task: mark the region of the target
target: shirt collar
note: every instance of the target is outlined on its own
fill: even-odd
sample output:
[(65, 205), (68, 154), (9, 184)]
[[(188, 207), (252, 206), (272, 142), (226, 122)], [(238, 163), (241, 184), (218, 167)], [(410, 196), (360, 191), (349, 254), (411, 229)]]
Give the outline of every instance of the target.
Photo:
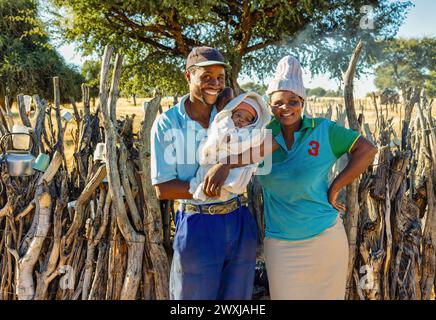
[(308, 118), (307, 116), (303, 116), (302, 120), (302, 124), (300, 130), (298, 131), (301, 131), (308, 128), (314, 128), (315, 126), (315, 122), (313, 118)]
[[(189, 99), (189, 94), (187, 94), (182, 97), (181, 98), (178, 105), (177, 104), (179, 115), (181, 116), (182, 120), (182, 127), (185, 128), (187, 127), (188, 121), (191, 121), (195, 122), (195, 129), (199, 130), (204, 129), (198, 122), (192, 120), (186, 112), (185, 107), (185, 102), (188, 97)], [(217, 113), (217, 110), (215, 105), (213, 105), (210, 118), (209, 125), (213, 120)]]
[(179, 114), (182, 119), (183, 128), (184, 127), (185, 127), (187, 122), (187, 118), (189, 118), (187, 114), (186, 113), (185, 106), (185, 102), (186, 100), (189, 96), (189, 94), (182, 96), (177, 106)]
[[(272, 130), (273, 137), (281, 134), (280, 124), (278, 122), (273, 115), (272, 119), (268, 125), (267, 128)], [(302, 123), (300, 129), (296, 132), (300, 132), (306, 129), (315, 127), (315, 122), (313, 118), (310, 118), (306, 116), (303, 116), (302, 121)]]

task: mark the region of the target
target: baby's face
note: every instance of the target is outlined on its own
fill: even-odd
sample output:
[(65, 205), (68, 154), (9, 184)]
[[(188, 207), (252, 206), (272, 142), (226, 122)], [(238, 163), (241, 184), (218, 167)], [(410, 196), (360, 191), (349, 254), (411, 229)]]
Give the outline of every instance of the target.
[(251, 113), (246, 110), (240, 109), (239, 109), (232, 113), (232, 119), (236, 127), (241, 128), (249, 125), (252, 124), (255, 118)]

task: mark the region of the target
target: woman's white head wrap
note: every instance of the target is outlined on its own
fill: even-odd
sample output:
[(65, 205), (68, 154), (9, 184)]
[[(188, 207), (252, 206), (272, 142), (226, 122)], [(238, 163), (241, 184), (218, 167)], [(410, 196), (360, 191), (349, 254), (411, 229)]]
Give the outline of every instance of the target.
[(300, 64), (298, 60), (294, 57), (290, 55), (287, 55), (280, 60), (277, 67), (274, 77), (269, 83), (268, 88), (265, 94), (269, 95), (276, 91), (291, 91), (299, 96), (304, 99), (306, 98), (305, 89), (303, 84), (302, 73), (302, 69)]

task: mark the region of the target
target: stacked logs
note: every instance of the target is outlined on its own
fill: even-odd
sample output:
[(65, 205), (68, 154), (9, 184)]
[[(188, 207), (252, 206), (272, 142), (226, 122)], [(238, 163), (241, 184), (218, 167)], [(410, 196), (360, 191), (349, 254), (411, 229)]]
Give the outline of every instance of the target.
[[(356, 208), (356, 221), (347, 225), (350, 218), (350, 204), (344, 216), (344, 221), (350, 246), (349, 269), (350, 276), (347, 286), (346, 298), (361, 300), (421, 300), (435, 299), (436, 273), (436, 217), (435, 210), (436, 188), (434, 182), (436, 178), (436, 120), (432, 115), (432, 101), (427, 101), (424, 91), (417, 87), (408, 89), (403, 107), (404, 120), (400, 132), (396, 132), (394, 117), (388, 117), (388, 110), (383, 110), (373, 101), (377, 116), (372, 132), (363, 112), (358, 116), (357, 130), (366, 138), (378, 146), (379, 151), (373, 164), (356, 182), (357, 198), (355, 203), (351, 203), (351, 207)], [(250, 211), (257, 213), (261, 236), (263, 225), (262, 198), (256, 195), (261, 194), (261, 188), (253, 181), (248, 188)], [(335, 106), (329, 105), (315, 115), (333, 120), (344, 126), (347, 115), (345, 107), (339, 104)], [(345, 154), (336, 163), (330, 176), (331, 180), (345, 167), (348, 158)], [(348, 191), (343, 190), (340, 196), (341, 201), (345, 201)], [(260, 237), (258, 253), (262, 252), (262, 242)], [(255, 287), (255, 290), (264, 292), (263, 288)]]
[[(3, 162), (1, 171), (0, 216), (0, 299), (72, 299), (168, 299), (169, 261), (163, 245), (162, 220), (159, 203), (151, 186), (150, 173), (149, 132), (160, 106), (160, 95), (144, 104), (144, 117), (139, 133), (132, 132), (134, 115), (121, 120), (116, 118), (116, 106), (123, 56), (116, 55), (113, 65), (112, 80), (109, 87), (109, 72), (114, 48), (107, 46), (103, 57), (100, 87), (100, 102), (95, 111), (91, 111), (89, 101), (89, 90), (86, 86), (82, 87), (84, 105), (83, 112), (78, 110), (72, 99), (75, 127), (70, 129), (67, 121), (63, 124), (60, 111), (59, 79), (54, 77), (54, 107), (34, 95), (37, 109), (32, 122), (23, 111), (20, 115), (23, 124), (32, 128), (31, 133), (35, 139), (34, 156), (43, 151), (51, 157), (50, 165), (44, 173), (38, 171), (27, 177), (10, 177)], [(74, 144), (74, 160), (71, 168), (67, 167), (63, 144), (65, 132), (71, 132)], [(10, 132), (13, 122), (8, 106), (6, 113), (2, 113), (0, 130), (4, 133)], [(98, 143), (105, 143), (106, 159), (94, 161), (93, 154)], [(52, 110), (56, 115), (56, 125), (52, 120)]]
[[(355, 250), (350, 253), (350, 277), (347, 287), (347, 299), (372, 300), (389, 300), (434, 299), (436, 280), (435, 275), (436, 219), (434, 202), (436, 189), (434, 187), (435, 176), (434, 163), (435, 163), (436, 123), (432, 115), (432, 101), (427, 101), (424, 91), (417, 87), (408, 89), (403, 112), (404, 118), (400, 132), (396, 132), (394, 117), (389, 117), (388, 110), (381, 110), (374, 99), (374, 106), (377, 117), (372, 132), (362, 112), (359, 116), (358, 131), (369, 140), (379, 147), (379, 151), (373, 164), (357, 181), (358, 199), (354, 207), (358, 207), (356, 229), (356, 237), (354, 245)], [(345, 108), (339, 104), (336, 108), (336, 117), (333, 116), (333, 109), (331, 105), (317, 116), (333, 119), (344, 126)], [(340, 158), (332, 173), (332, 178), (338, 174), (345, 164), (345, 158)], [(345, 226), (348, 213), (348, 209), (345, 215)]]
[[(402, 136), (407, 140), (400, 139), (398, 134), (394, 129), (394, 117), (387, 118), (387, 114), (380, 110), (377, 114), (374, 132), (371, 132), (363, 114), (359, 114), (359, 132), (378, 146), (379, 151), (373, 164), (357, 181), (358, 207), (355, 247), (355, 251), (349, 254), (354, 257), (354, 261), (350, 261), (350, 280), (347, 286), (347, 298), (365, 300), (389, 300), (434, 299), (435, 285), (435, 268), (436, 220), (434, 200), (436, 190), (434, 186), (435, 173), (434, 166), (436, 159), (435, 145), (436, 141), (435, 121), (432, 115), (432, 101), (426, 101), (424, 92), (418, 88), (412, 88), (407, 103), (408, 107), (403, 124)], [(416, 112), (412, 113), (415, 105)], [(324, 114), (329, 115), (329, 110)]]

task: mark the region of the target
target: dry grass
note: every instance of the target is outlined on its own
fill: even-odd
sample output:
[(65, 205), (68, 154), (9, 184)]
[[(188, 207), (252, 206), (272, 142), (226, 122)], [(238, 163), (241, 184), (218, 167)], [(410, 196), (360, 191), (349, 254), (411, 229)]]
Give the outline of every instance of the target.
[[(151, 98), (136, 98), (137, 105), (133, 106), (133, 101), (124, 98), (120, 98), (117, 103), (117, 118), (121, 119), (127, 115), (131, 116), (131, 115), (135, 114), (134, 123), (134, 132), (138, 132), (144, 115), (143, 108), (143, 103)], [(71, 168), (73, 161), (74, 145), (73, 134), (76, 129), (74, 120), (67, 125), (64, 140), (65, 154), (67, 161), (68, 167)], [(21, 123), (16, 105), (12, 106), (12, 113), (14, 118), (14, 122), (17, 124)], [(163, 111), (167, 110), (172, 104), (172, 99), (164, 98), (162, 101)], [(62, 110), (67, 110), (73, 113), (73, 108), (71, 104), (64, 104), (61, 106)], [(54, 110), (52, 110), (52, 119), (55, 133), (57, 128), (56, 121), (56, 115)], [(78, 111), (83, 110), (83, 103), (77, 103)], [(30, 116), (31, 122), (34, 123), (34, 112), (32, 112)], [(45, 127), (49, 130), (48, 120)], [(91, 110), (95, 109), (91, 101)], [(98, 103), (98, 98), (96, 101), (96, 106)]]
[[(120, 119), (128, 115), (135, 114), (134, 125), (134, 132), (138, 132), (143, 116), (143, 103), (151, 98), (137, 98), (137, 104), (135, 107), (132, 100), (124, 98), (119, 98), (117, 105), (117, 118)], [(314, 116), (318, 116), (322, 113), (326, 112), (329, 105), (333, 107), (333, 115), (332, 119), (336, 120), (336, 107), (340, 105), (344, 106), (344, 98), (319, 98), (315, 101), (307, 101), (311, 109)], [(365, 121), (370, 124), (370, 129), (374, 130), (375, 123), (377, 118), (372, 99), (368, 98), (364, 99), (356, 99), (355, 102), (356, 113), (358, 114), (363, 111), (365, 117)], [(66, 158), (69, 168), (72, 164), (74, 148), (74, 143), (72, 134), (75, 129), (73, 120), (67, 127), (64, 141)], [(401, 130), (402, 115), (398, 106), (399, 113), (383, 105), (383, 114), (394, 118), (394, 126), (398, 134)], [(164, 98), (162, 101), (163, 111), (167, 110), (172, 104), (172, 98)], [(18, 112), (15, 105), (13, 107), (13, 112), (15, 123), (20, 123)], [(66, 104), (61, 107), (72, 112), (73, 108), (70, 104)], [(80, 111), (83, 107), (82, 103), (76, 103)], [(56, 128), (55, 118), (55, 113), (53, 110), (52, 117)], [(381, 106), (378, 105), (380, 113)], [(92, 110), (95, 108), (91, 105)], [(97, 99), (96, 104), (99, 103)], [(31, 117), (34, 116), (32, 112)]]
[[(371, 131), (374, 131), (377, 118), (377, 114), (372, 97), (363, 99), (355, 99), (355, 108), (357, 117), (360, 113), (364, 113), (365, 122), (369, 124)], [(402, 110), (401, 105), (395, 106), (380, 105), (378, 100), (377, 105), (379, 114), (382, 113), (384, 118), (387, 119), (393, 118), (393, 126), (397, 134), (401, 133), (402, 121), (404, 118), (404, 110)], [(336, 106), (344, 106), (344, 98), (318, 98), (316, 102), (310, 101), (309, 102), (310, 107), (315, 117), (327, 111), (327, 108), (331, 105), (333, 109), (333, 114), (332, 119), (336, 120)], [(412, 119), (417, 115), (417, 108), (414, 108), (412, 114)], [(432, 110), (432, 115), (436, 117), (436, 110)]]

